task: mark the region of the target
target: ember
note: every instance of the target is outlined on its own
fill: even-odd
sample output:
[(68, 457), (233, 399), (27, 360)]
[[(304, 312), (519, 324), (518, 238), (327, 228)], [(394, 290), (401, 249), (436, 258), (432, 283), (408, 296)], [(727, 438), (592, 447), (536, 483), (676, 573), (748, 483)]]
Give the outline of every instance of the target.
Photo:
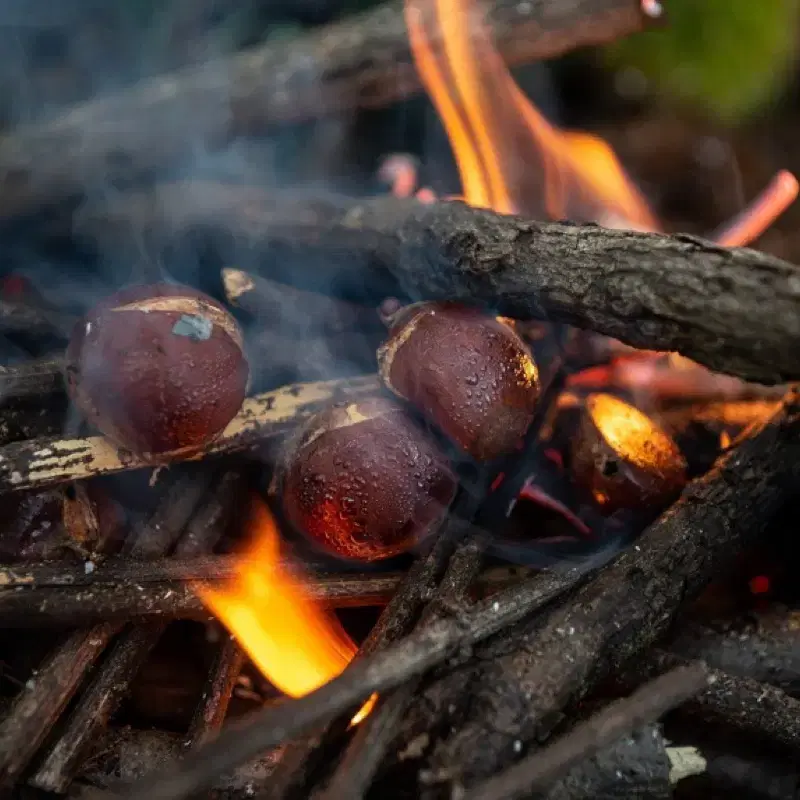
[[(52, 99), (54, 66), (29, 81), (51, 99), (0, 137), (0, 208), (5, 274), (0, 285), (0, 495), (5, 523), (0, 532), (0, 787), (8, 796), (80, 796), (100, 788), (133, 800), (184, 798), (210, 791), (233, 800), (268, 794), (276, 800), (433, 797), (694, 797), (697, 791), (793, 797), (800, 740), (796, 496), (800, 472), (800, 280), (792, 263), (745, 247), (755, 241), (783, 256), (796, 250), (796, 236), (780, 220), (800, 191), (794, 175), (754, 145), (752, 126), (730, 135), (672, 107), (635, 65), (614, 76), (599, 57), (527, 66), (652, 27), (653, 43), (709, 12), (646, 0), (403, 0), (329, 22), (297, 16), (303, 31), (281, 36), (266, 7), (247, 20), (249, 48), (210, 60), (206, 27), (229, 29), (226, 8), (182, 10), (171, 31), (157, 30), (174, 70), (129, 87), (109, 64), (102, 98), (87, 84), (65, 102)], [(70, 22), (63, 59), (80, 50), (80, 71), (117, 56)], [(451, 150), (429, 145), (428, 111), (435, 111)], [(775, 95), (770, 119), (782, 119), (787, 104)], [(686, 223), (711, 239), (670, 233)], [(50, 49), (51, 23), (31, 52)], [(0, 82), (0, 106), (18, 77)], [(646, 111), (651, 127), (630, 127)]]

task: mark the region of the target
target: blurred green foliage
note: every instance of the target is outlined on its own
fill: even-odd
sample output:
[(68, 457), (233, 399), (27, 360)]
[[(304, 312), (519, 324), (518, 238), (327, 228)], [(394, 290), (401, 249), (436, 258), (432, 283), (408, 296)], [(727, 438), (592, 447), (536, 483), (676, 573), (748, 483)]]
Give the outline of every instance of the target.
[(663, 0), (668, 22), (665, 26), (636, 35), (606, 49), (609, 60), (614, 67), (637, 67), (652, 83), (655, 91), (680, 104), (687, 105), (695, 111), (729, 124), (740, 122), (768, 106), (779, 94), (790, 76), (798, 45), (800, 22), (798, 0)]

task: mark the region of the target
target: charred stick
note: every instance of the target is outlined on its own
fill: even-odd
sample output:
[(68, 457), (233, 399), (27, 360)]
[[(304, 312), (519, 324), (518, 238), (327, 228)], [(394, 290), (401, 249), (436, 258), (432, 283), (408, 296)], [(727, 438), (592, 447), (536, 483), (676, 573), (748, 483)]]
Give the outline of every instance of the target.
[[(378, 704), (367, 718), (361, 722), (325, 790), (319, 797), (325, 800), (345, 800), (363, 797), (369, 787), (387, 748), (394, 737), (397, 726), (419, 686), (421, 678), (417, 677), (396, 689), (386, 697), (379, 699)], [(483, 556), (483, 546), (475, 539), (471, 538), (460, 545), (450, 559), (447, 569), (432, 603), (427, 606), (419, 625), (427, 625), (440, 618), (449, 606), (454, 606), (463, 601), (463, 597), (476, 575)]]
[[(430, 767), (467, 784), (494, 774), (512, 751), (513, 740), (528, 742), (546, 732), (564, 707), (582, 698), (602, 676), (661, 637), (685, 605), (726, 568), (741, 550), (755, 541), (787, 499), (800, 471), (800, 398), (791, 391), (777, 414), (765, 421), (736, 447), (727, 453), (707, 475), (689, 484), (678, 502), (644, 532), (640, 539), (578, 592), (572, 603), (552, 613), (541, 626), (515, 633), (511, 651), (488, 662), (475, 682), (466, 719), (452, 737), (436, 746)], [(496, 733), (489, 740), (483, 736), (488, 725)], [(535, 686), (533, 694), (525, 688)]]
[(142, 800), (155, 796), (163, 800), (183, 797), (210, 786), (220, 773), (232, 769), (266, 750), (338, 716), (376, 692), (393, 688), (443, 662), (464, 647), (482, 640), (528, 616), (577, 584), (582, 578), (581, 573), (574, 571), (563, 575), (543, 574), (519, 586), (494, 595), (490, 600), (477, 603), (468, 611), (456, 618), (441, 619), (419, 629), (393, 645), (354, 661), (342, 674), (319, 689), (301, 698), (279, 704), (256, 714), (246, 723), (222, 732), (217, 739), (191, 753), (181, 762), (131, 787), (124, 795), (129, 800)]
[[(612, 795), (620, 800), (639, 800), (643, 797), (665, 799), (671, 797), (669, 750), (657, 726), (648, 726), (607, 748), (600, 754), (575, 768), (545, 796), (547, 800), (584, 800), (588, 797), (604, 797)], [(163, 732), (126, 729), (111, 730), (98, 744), (95, 754), (86, 764), (81, 778), (92, 786), (112, 786), (142, 777), (157, 767), (162, 767), (182, 755), (182, 742), (179, 736)], [(253, 795), (253, 786), (272, 786), (275, 755), (271, 752), (228, 773), (217, 776), (213, 788), (216, 795), (231, 800), (246, 800)], [(78, 797), (91, 797), (91, 789), (82, 790), (75, 785), (71, 792)], [(380, 796), (395, 797), (395, 784), (387, 787)]]
[[(183, 580), (149, 583), (116, 584), (99, 582), (83, 586), (62, 586), (11, 590), (0, 594), (0, 625), (9, 628), (66, 627), (110, 621), (122, 622), (133, 620), (146, 621), (182, 619), (206, 620), (211, 618), (190, 584)], [(396, 572), (382, 575), (365, 574), (321, 576), (309, 581), (306, 588), (313, 599), (329, 608), (363, 607), (383, 605), (392, 597), (404, 575)], [(205, 575), (204, 580), (224, 580), (232, 574), (227, 564), (225, 569)]]
[[(95, 475), (112, 473), (127, 469), (143, 468), (154, 464), (115, 446), (104, 437), (96, 436), (80, 439), (45, 438), (11, 444), (0, 448), (0, 493), (42, 488)], [(286, 432), (326, 403), (363, 396), (377, 390), (376, 378), (368, 376), (363, 378), (328, 382), (290, 385), (246, 399), (241, 410), (221, 434), (198, 458), (241, 450), (259, 445), (268, 439)]]
[(307, 337), (310, 332), (318, 336), (330, 336), (343, 333), (385, 329), (375, 308), (304, 290), (236, 269), (224, 269), (222, 273), (226, 296), (230, 304), (243, 310), (267, 328), (279, 328), (283, 333), (293, 332)]
[(711, 667), (738, 677), (751, 679), (778, 687), (791, 694), (800, 693), (800, 616), (788, 612), (773, 618), (758, 618), (744, 629), (733, 627), (723, 630), (693, 623), (680, 625), (676, 634), (663, 645), (665, 649), (677, 656), (704, 661)]
[[(693, 721), (722, 727), (748, 737), (752, 740), (764, 742), (796, 757), (800, 754), (800, 702), (779, 689), (748, 678), (736, 677), (719, 670), (711, 670), (709, 686), (685, 705), (680, 713)], [(637, 685), (666, 669), (672, 669), (686, 664), (687, 660), (657, 649), (635, 659), (619, 674), (618, 681), (625, 686)]]
[[(0, 139), (0, 166), (4, 179), (0, 216), (8, 217), (49, 206), (65, 196), (82, 194), (88, 185), (140, 178), (188, 153), (192, 142), (218, 142), (277, 123), (301, 121), (355, 108), (385, 105), (421, 89), (411, 57), (402, 3), (394, 2), (300, 37), (265, 44), (225, 59), (145, 81), (129, 89), (79, 105), (54, 120), (21, 128)], [(487, 11), (501, 54), (513, 64), (553, 57), (576, 47), (609, 41), (642, 29), (648, 20), (637, 0), (582, 0), (578, 3), (537, 0), (528, 4), (496, 0)]]
[(28, 782), (34, 786), (45, 791), (64, 793), (71, 782), (72, 776), (91, 741), (105, 725), (127, 692), (132, 677), (136, 675), (163, 631), (160, 622), (149, 626), (138, 626), (122, 633), (87, 690), (43, 762)]
[(187, 748), (201, 745), (213, 738), (220, 729), (224, 721), (235, 684), (245, 660), (244, 652), (236, 640), (227, 635), (222, 642), (208, 676), (201, 700), (196, 709), (184, 744)]
[(0, 783), (7, 787), (15, 781), (26, 767), (82, 682), (88, 669), (96, 660), (119, 629), (116, 625), (106, 624), (87, 631), (77, 631), (69, 636), (66, 641), (54, 650), (35, 676), (20, 692), (0, 726)]
[(40, 359), (35, 359), (8, 366), (0, 366), (0, 401), (4, 402), (10, 399), (19, 400), (39, 400), (64, 391), (63, 376), (64, 365), (62, 359), (49, 357)]
[(19, 335), (36, 339), (55, 339), (66, 340), (69, 336), (77, 318), (69, 315), (25, 303), (5, 301), (0, 300), (0, 334), (7, 336)]
[(792, 345), (800, 336), (800, 289), (797, 285), (798, 268), (775, 257), (744, 248), (727, 249), (701, 238), (605, 229), (597, 226), (536, 222), (452, 202), (426, 203), (392, 198), (373, 198), (359, 203), (341, 198), (310, 199), (258, 195), (228, 186), (176, 184), (159, 188), (155, 197), (125, 198), (118, 208), (104, 207), (94, 216), (88, 211), (84, 224), (118, 236), (131, 226), (130, 217), (144, 216), (135, 223), (173, 239), (202, 226), (247, 242), (248, 250), (262, 253), (276, 277), (325, 291), (335, 274), (337, 286), (367, 302), (380, 302), (385, 296), (454, 300), (482, 304), (513, 318), (557, 320), (608, 335), (641, 349), (678, 352), (714, 370), (761, 383), (785, 383), (800, 377), (800, 355)]
[[(64, 793), (70, 784), (91, 742), (106, 725), (127, 692), (128, 688), (166, 628), (166, 622), (159, 620), (147, 625), (135, 626), (123, 633), (94, 677), (79, 706), (69, 719), (63, 731), (30, 781), (32, 785), (45, 791)], [(138, 531), (129, 548), (131, 557), (144, 559), (162, 556), (170, 552), (199, 505), (212, 480), (207, 471), (198, 473), (192, 469), (174, 479), (147, 524)], [(205, 539), (192, 538), (178, 543), (177, 548), (182, 555), (194, 555), (212, 548), (222, 533), (221, 526), (215, 526)]]
[(512, 800), (546, 788), (583, 759), (591, 756), (641, 725), (657, 721), (663, 714), (681, 704), (702, 690), (710, 680), (705, 668), (699, 664), (676, 669), (649, 682), (627, 698), (617, 701), (542, 751), (538, 752), (468, 792), (466, 796), (467, 800)]

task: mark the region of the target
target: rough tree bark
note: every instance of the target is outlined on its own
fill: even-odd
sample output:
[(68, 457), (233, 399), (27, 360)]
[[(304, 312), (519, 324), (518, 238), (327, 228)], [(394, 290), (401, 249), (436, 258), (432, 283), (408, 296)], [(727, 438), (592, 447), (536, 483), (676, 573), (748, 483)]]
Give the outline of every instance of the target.
[(597, 331), (637, 347), (678, 352), (714, 370), (763, 383), (783, 383), (800, 377), (800, 269), (782, 260), (745, 248), (724, 248), (696, 237), (607, 230), (596, 226), (537, 222), (468, 207), (461, 202), (422, 203), (377, 197), (360, 202), (334, 197), (269, 196), (255, 188), (201, 184), (174, 184), (160, 188), (155, 195), (127, 197), (119, 204), (85, 212), (77, 229), (95, 237), (109, 250), (122, 247), (130, 231), (153, 242), (169, 242), (202, 229), (218, 234), (217, 242), (227, 256), (269, 272), (271, 276), (321, 291), (331, 291), (374, 302), (393, 292), (410, 299), (451, 299), (482, 303), (512, 317), (550, 319)]
[[(0, 139), (0, 217), (9, 217), (48, 205), (67, 195), (82, 194), (88, 186), (100, 188), (141, 176), (190, 156), (193, 148), (220, 148), (237, 135), (260, 130), (276, 123), (297, 122), (357, 107), (381, 106), (419, 91), (420, 85), (411, 59), (401, 1), (392, 3), (293, 39), (273, 42), (221, 59), (149, 80), (112, 95), (99, 97), (76, 107), (53, 120), (14, 131)], [(487, 12), (502, 56), (513, 64), (554, 57), (574, 48), (613, 40), (641, 29), (648, 21), (637, 0), (494, 0)]]

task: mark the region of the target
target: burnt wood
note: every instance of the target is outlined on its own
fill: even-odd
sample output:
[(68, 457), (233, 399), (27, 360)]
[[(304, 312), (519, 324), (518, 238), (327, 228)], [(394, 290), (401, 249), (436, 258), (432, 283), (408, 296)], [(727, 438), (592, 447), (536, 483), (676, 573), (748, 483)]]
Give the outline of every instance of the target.
[[(719, 576), (742, 549), (755, 542), (772, 517), (793, 493), (800, 470), (800, 403), (794, 391), (786, 396), (781, 409), (720, 460), (711, 472), (689, 484), (678, 502), (644, 532), (640, 539), (580, 590), (571, 602), (544, 619), (510, 633), (507, 648), (488, 661), (460, 689), (470, 699), (456, 732), (435, 744), (428, 766), (468, 785), (493, 774), (514, 756), (513, 741), (528, 742), (549, 733), (564, 708), (583, 698), (601, 678), (655, 642), (664, 633), (687, 602), (697, 595), (710, 580)], [(434, 694), (424, 697), (432, 715), (437, 705)], [(444, 678), (440, 687), (442, 701), (451, 696)], [(494, 734), (486, 739), (487, 728)]]
[(77, 228), (116, 240), (132, 228), (167, 242), (204, 227), (236, 242), (235, 258), (260, 253), (262, 262), (278, 279), (307, 283), (305, 288), (339, 292), (378, 304), (385, 296), (462, 301), (486, 306), (516, 319), (549, 319), (596, 331), (638, 348), (678, 352), (714, 370), (761, 383), (784, 383), (800, 377), (800, 350), (794, 346), (800, 337), (800, 268), (749, 248), (725, 248), (697, 237), (604, 229), (598, 226), (539, 222), (474, 208), (455, 201), (429, 204), (386, 197), (355, 201), (344, 198), (269, 194), (254, 189), (216, 184), (170, 184), (149, 195), (124, 197), (119, 204), (87, 210)]
[[(83, 193), (86, 186), (105, 186), (147, 175), (202, 146), (224, 146), (230, 138), (281, 123), (301, 121), (355, 108), (381, 106), (419, 91), (420, 85), (410, 54), (402, 3), (394, 2), (299, 37), (270, 42), (229, 57), (147, 80), (126, 90), (102, 96), (64, 112), (53, 120), (21, 128), (0, 138), (0, 217), (6, 218), (52, 205), (60, 198)], [(612, 40), (641, 29), (648, 21), (637, 0), (529, 0), (494, 0), (487, 12), (501, 54), (513, 64), (553, 57), (574, 48)]]

